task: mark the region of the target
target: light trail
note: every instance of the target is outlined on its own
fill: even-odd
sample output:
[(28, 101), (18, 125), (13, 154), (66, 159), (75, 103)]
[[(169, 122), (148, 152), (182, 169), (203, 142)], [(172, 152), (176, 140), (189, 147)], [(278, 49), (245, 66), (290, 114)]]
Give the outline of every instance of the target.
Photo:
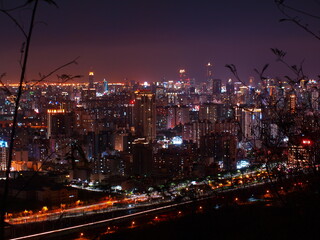
[[(112, 218), (98, 221), (79, 225), (74, 226), (55, 230), (39, 233), (20, 237), (7, 239), (10, 240), (24, 240), (37, 238), (46, 236), (47, 235), (56, 234), (68, 231), (74, 230), (85, 227), (89, 227), (114, 221), (133, 217), (145, 214), (162, 210), (167, 209), (168, 209), (182, 205), (188, 204), (193, 202), (195, 202), (190, 200), (182, 203), (178, 203), (165, 206), (151, 209), (142, 211), (135, 213), (129, 214), (122, 216)], [(196, 200), (196, 201), (205, 200), (203, 199), (198, 199), (200, 200)]]
[[(122, 219), (130, 218), (136, 216), (158, 211), (165, 209), (169, 209), (175, 207), (195, 202), (213, 198), (215, 195), (208, 196), (208, 195), (200, 198), (172, 204), (160, 207), (153, 208), (148, 210), (141, 211), (134, 213), (121, 216), (107, 219), (93, 222), (84, 224), (77, 225), (65, 228), (58, 229), (39, 233), (19, 237), (13, 238), (8, 239), (11, 240), (19, 240), (36, 239), (42, 237), (47, 236), (52, 234), (53, 235), (69, 231), (75, 230), (86, 227), (90, 227)], [(243, 187), (247, 188), (252, 187), (259, 185), (263, 185), (267, 182), (261, 182), (255, 183), (251, 182), (244, 186), (243, 185), (236, 187), (225, 189), (218, 187), (214, 192), (218, 193), (224, 192), (235, 191)], [(78, 213), (79, 209), (88, 210), (88, 206), (80, 206), (80, 207), (72, 209), (65, 210), (66, 212), (73, 213)], [(150, 203), (145, 205), (132, 207), (130, 209), (139, 209), (139, 207), (144, 207), (151, 206), (154, 204)], [(103, 202), (97, 204), (89, 205), (90, 207), (100, 205), (104, 205), (107, 203)], [(107, 212), (114, 210), (113, 207), (109, 207)], [(117, 210), (129, 209), (130, 208), (118, 208), (117, 206)], [(163, 201), (162, 203), (168, 203), (173, 200), (169, 201)], [(77, 211), (74, 210), (77, 209)], [(68, 216), (63, 216), (66, 217)], [(72, 216), (75, 217), (77, 216)]]

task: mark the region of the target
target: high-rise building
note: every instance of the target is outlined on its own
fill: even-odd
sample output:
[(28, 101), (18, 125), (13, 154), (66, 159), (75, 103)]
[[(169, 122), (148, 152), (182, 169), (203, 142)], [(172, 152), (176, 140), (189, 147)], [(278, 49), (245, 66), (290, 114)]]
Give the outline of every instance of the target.
[(200, 104), (199, 115), (199, 119), (202, 120), (208, 120), (212, 123), (214, 123), (222, 118), (222, 104), (216, 103), (205, 103), (201, 105)]
[(179, 72), (179, 79), (181, 83), (185, 83), (187, 78), (186, 71), (185, 69), (180, 69)]
[(206, 77), (207, 75), (207, 79), (208, 79), (212, 78), (213, 74), (212, 69), (213, 66), (209, 61), (207, 65), (206, 66), (207, 70)]
[(151, 141), (155, 140), (156, 136), (156, 112), (155, 93), (154, 95), (151, 91), (145, 90), (135, 91), (135, 101), (133, 109), (133, 122), (135, 129), (135, 135), (139, 137), (144, 137), (147, 141)]
[(213, 72), (212, 70), (213, 66), (209, 61), (208, 64), (206, 66), (206, 78), (209, 91), (211, 89), (212, 89), (213, 80), (212, 76), (213, 78)]
[(118, 129), (114, 134), (114, 149), (118, 151), (126, 151), (128, 148), (128, 139), (129, 135), (128, 131), (125, 130), (127, 129)]
[(213, 125), (210, 121), (206, 120), (201, 121), (199, 120), (191, 123), (187, 123), (183, 125), (182, 136), (183, 140), (190, 141), (191, 141), (196, 144), (197, 144), (198, 148), (200, 145), (200, 138), (205, 135), (210, 133), (213, 129)]
[(202, 153), (204, 155), (212, 157), (214, 162), (220, 165), (223, 169), (228, 170), (234, 170), (236, 167), (236, 161), (237, 141), (237, 137), (232, 134), (228, 132), (221, 132), (219, 133), (212, 133), (202, 136), (201, 139), (200, 150)]
[(5, 171), (7, 167), (8, 153), (8, 143), (6, 141), (2, 140), (0, 140), (0, 171)]
[(89, 89), (94, 87), (94, 73), (95, 72), (91, 71), (89, 72), (89, 76), (88, 80), (89, 78), (89, 83), (88, 87)]
[(103, 94), (107, 94), (109, 90), (108, 87), (108, 81), (105, 80), (107, 79), (104, 79), (103, 84)]
[(221, 88), (222, 86), (221, 79), (213, 79), (212, 90), (212, 94), (217, 97), (221, 94)]
[(234, 94), (235, 90), (235, 87), (233, 82), (232, 79), (229, 79), (226, 85), (226, 90), (227, 94)]
[(290, 94), (289, 97), (289, 109), (290, 113), (294, 113), (296, 112), (297, 98), (295, 94)]
[(47, 112), (47, 137), (48, 139), (53, 137), (64, 136), (71, 136), (72, 134), (73, 128), (75, 124), (74, 123), (75, 119), (74, 118), (74, 114), (72, 113), (66, 113), (64, 109), (48, 109)]
[(250, 109), (246, 108), (248, 109), (242, 109), (241, 123), (241, 127), (243, 136), (243, 140), (252, 142), (254, 146), (260, 146), (261, 138), (261, 125), (262, 113), (260, 108), (254, 108)]
[(148, 142), (141, 139), (138, 139), (133, 142), (132, 146), (133, 150), (133, 174), (142, 176), (144, 175), (148, 175), (152, 174), (153, 162), (153, 154), (152, 147)]
[(171, 106), (168, 108), (167, 121), (167, 127), (168, 129), (173, 128), (178, 125), (180, 124), (184, 124), (188, 122), (189, 122), (190, 117), (189, 112), (189, 107), (185, 106), (175, 105), (177, 106)]

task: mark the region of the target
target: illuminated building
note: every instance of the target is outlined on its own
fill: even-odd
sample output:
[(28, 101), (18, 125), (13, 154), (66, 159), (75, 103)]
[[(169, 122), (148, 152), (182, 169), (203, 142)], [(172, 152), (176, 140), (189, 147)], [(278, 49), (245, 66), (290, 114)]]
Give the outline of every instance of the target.
[(226, 119), (228, 120), (217, 121), (214, 126), (215, 127), (214, 132), (217, 133), (221, 133), (226, 132), (224, 133), (229, 133), (234, 136), (237, 136), (239, 131), (239, 126), (240, 128), (238, 121), (236, 121), (233, 119)]
[(83, 88), (81, 92), (81, 99), (83, 104), (86, 105), (88, 101), (96, 99), (96, 90), (93, 88)]
[(213, 80), (212, 76), (213, 78), (213, 73), (212, 69), (213, 65), (209, 62), (206, 66), (206, 78), (208, 86), (209, 91), (210, 90), (212, 89)]
[(153, 171), (157, 176), (168, 177), (186, 176), (189, 175), (192, 168), (193, 161), (196, 156), (188, 149), (173, 145), (168, 148), (164, 148), (160, 149), (154, 156), (153, 165)]
[(178, 104), (178, 94), (175, 92), (167, 92), (166, 94), (168, 101), (168, 105), (174, 105)]
[(221, 119), (222, 113), (222, 104), (212, 103), (205, 103), (201, 105), (200, 104), (199, 115), (199, 119), (202, 120), (208, 120), (213, 123)]
[(74, 125), (74, 117), (72, 113), (66, 113), (64, 109), (48, 109), (47, 112), (47, 137), (48, 139), (53, 137), (64, 136), (71, 136)]
[(108, 83), (104, 78), (103, 85), (103, 90), (104, 94), (107, 94), (109, 90), (108, 87)]
[(8, 155), (8, 143), (6, 141), (2, 140), (0, 140), (0, 169), (1, 171), (5, 171), (7, 167)]
[(147, 139), (147, 141), (151, 141), (155, 140), (156, 136), (156, 111), (155, 94), (154, 94), (150, 91), (145, 90), (145, 91), (140, 90), (135, 92), (135, 101), (133, 109), (133, 124), (135, 128), (135, 135), (139, 137), (143, 137)]
[(290, 113), (295, 113), (296, 111), (297, 102), (297, 98), (295, 94), (290, 94), (289, 97), (289, 109)]
[(242, 109), (241, 124), (242, 134), (243, 140), (247, 141), (251, 141), (252, 143), (257, 144), (258, 144), (259, 147), (259, 143), (258, 139), (260, 139), (262, 113), (260, 108), (255, 108), (251, 109), (247, 108), (249, 109)]
[(186, 74), (186, 70), (184, 69), (180, 69), (179, 72), (179, 79), (181, 83), (188, 83), (187, 75)]
[(206, 64), (207, 70), (206, 75), (208, 80), (211, 79), (213, 75), (212, 70), (213, 65), (209, 62), (208, 62), (207, 66)]
[(142, 176), (143, 175), (149, 175), (152, 173), (153, 163), (153, 158), (152, 147), (150, 143), (145, 139), (141, 138), (143, 139), (138, 139), (134, 141), (132, 145), (133, 161), (133, 174), (136, 175)]
[(215, 95), (217, 95), (221, 94), (221, 88), (222, 82), (221, 84), (221, 79), (213, 79), (212, 93)]
[(234, 170), (236, 167), (236, 160), (237, 142), (237, 138), (233, 135), (228, 132), (221, 132), (219, 133), (212, 133), (201, 137), (200, 150), (203, 155), (208, 156), (213, 158), (213, 161), (223, 167), (224, 170)]
[(309, 164), (310, 157), (310, 153), (304, 146), (300, 145), (293, 145), (288, 148), (288, 159), (289, 163), (294, 165), (295, 166), (305, 166)]
[(167, 129), (167, 124), (168, 112), (168, 108), (166, 107), (161, 106), (157, 106), (156, 108), (157, 122), (156, 120), (157, 128), (157, 129), (162, 130)]
[(121, 152), (122, 151), (126, 151), (128, 148), (128, 139), (129, 133), (124, 129), (120, 129), (116, 131), (114, 135), (114, 149)]
[[(114, 154), (108, 154), (104, 152), (101, 157), (93, 162), (93, 172), (94, 174), (103, 175), (103, 177), (108, 177), (116, 175), (117, 176), (124, 175), (124, 166), (123, 159), (118, 156)], [(101, 179), (101, 176), (98, 178)]]
[(229, 94), (234, 94), (235, 90), (235, 87), (233, 82), (232, 79), (229, 79), (226, 85), (226, 93)]
[(237, 82), (236, 81), (235, 85), (238, 101), (239, 104), (248, 104), (249, 102), (249, 87), (245, 86), (243, 86)]
[(171, 129), (180, 124), (184, 124), (188, 122), (189, 122), (190, 117), (189, 114), (189, 107), (185, 106), (173, 106), (168, 108), (167, 123), (167, 127), (168, 129), (172, 128)]
[(200, 145), (200, 138), (205, 135), (210, 133), (213, 129), (213, 125), (210, 121), (206, 120), (200, 121), (200, 120), (189, 123), (188, 123), (183, 126), (183, 130), (182, 135), (183, 140), (190, 141), (197, 144), (198, 148)]
[(89, 73), (89, 79), (88, 77), (89, 82), (88, 87), (89, 89), (94, 87), (94, 73), (95, 72), (91, 71)]

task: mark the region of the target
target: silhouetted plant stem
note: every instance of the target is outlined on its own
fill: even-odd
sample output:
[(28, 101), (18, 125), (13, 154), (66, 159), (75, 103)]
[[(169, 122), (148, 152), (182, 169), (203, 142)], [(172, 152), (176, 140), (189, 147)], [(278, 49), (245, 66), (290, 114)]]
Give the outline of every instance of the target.
[(32, 36), (34, 25), (35, 17), (38, 5), (39, 0), (35, 0), (33, 8), (28, 32), (26, 36), (26, 42), (24, 52), (23, 60), (20, 77), (19, 85), (18, 90), (16, 94), (14, 114), (13, 119), (10, 137), (9, 149), (7, 167), (6, 165), (5, 179), (4, 188), (0, 212), (0, 239), (5, 239), (5, 214), (7, 210), (7, 202), (9, 190), (9, 180), (11, 169), (13, 155), (14, 141), (15, 143), (16, 128), (18, 117), (18, 113), (20, 100), (22, 93), (23, 84), (25, 79), (25, 75), (27, 67), (29, 55), (29, 52)]

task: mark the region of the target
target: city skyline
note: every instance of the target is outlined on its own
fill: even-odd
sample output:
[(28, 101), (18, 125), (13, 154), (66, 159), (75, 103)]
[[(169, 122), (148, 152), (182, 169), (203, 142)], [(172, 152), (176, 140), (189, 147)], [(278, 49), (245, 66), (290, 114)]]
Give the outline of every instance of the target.
[[(93, 70), (95, 74), (95, 80), (101, 81), (105, 78), (111, 82), (122, 82), (126, 79), (144, 82), (158, 81), (164, 78), (168, 80), (177, 80), (179, 68), (186, 69), (189, 78), (195, 78), (198, 83), (204, 81), (206, 73), (205, 65), (210, 62), (214, 65), (213, 72), (213, 77), (225, 80), (233, 77), (229, 70), (223, 66), (232, 63), (236, 65), (242, 78), (247, 81), (250, 76), (258, 78), (254, 72), (254, 68), (261, 69), (265, 63), (270, 63), (271, 67), (266, 73), (272, 77), (287, 75), (285, 68), (275, 61), (270, 49), (276, 47), (288, 52), (288, 61), (293, 65), (305, 60), (304, 67), (306, 72), (310, 78), (316, 78), (319, 59), (317, 53), (320, 48), (316, 40), (293, 24), (278, 22), (283, 17), (276, 7), (274, 1), (265, 1), (257, 3), (250, 0), (240, 2), (232, 1), (215, 3), (183, 1), (164, 1), (158, 2), (136, 1), (108, 2), (96, 1), (56, 1), (59, 8), (42, 3), (38, 14), (27, 76), (29, 80), (37, 77), (39, 72), (43, 74), (79, 56), (78, 64), (64, 69), (62, 73), (79, 74), (83, 75), (82, 81), (86, 81), (88, 71)], [(1, 66), (0, 73), (7, 73), (4, 82), (17, 82), (19, 70), (18, 62), (20, 45), (22, 41), (21, 35), (9, 20), (2, 15), (0, 19), (0, 25), (3, 30), (2, 43), (0, 47), (1, 55), (0, 62)], [(24, 12), (19, 12), (19, 19), (23, 19)], [(304, 8), (313, 8), (312, 3)], [(289, 3), (297, 4), (299, 1), (290, 1)], [(6, 8), (8, 3), (1, 2)]]
[(0, 0), (0, 27), (2, 31), (0, 49), (0, 182), (0, 239), (127, 239), (206, 239), (208, 235), (219, 239), (252, 238), (285, 239), (318, 235), (316, 224), (308, 220), (319, 218), (320, 152), (320, 83), (319, 68), (320, 33), (318, 28), (320, 0), (311, 0), (305, 7), (299, 0), (275, 0), (175, 1), (116, 0), (110, 1), (86, 0)]

